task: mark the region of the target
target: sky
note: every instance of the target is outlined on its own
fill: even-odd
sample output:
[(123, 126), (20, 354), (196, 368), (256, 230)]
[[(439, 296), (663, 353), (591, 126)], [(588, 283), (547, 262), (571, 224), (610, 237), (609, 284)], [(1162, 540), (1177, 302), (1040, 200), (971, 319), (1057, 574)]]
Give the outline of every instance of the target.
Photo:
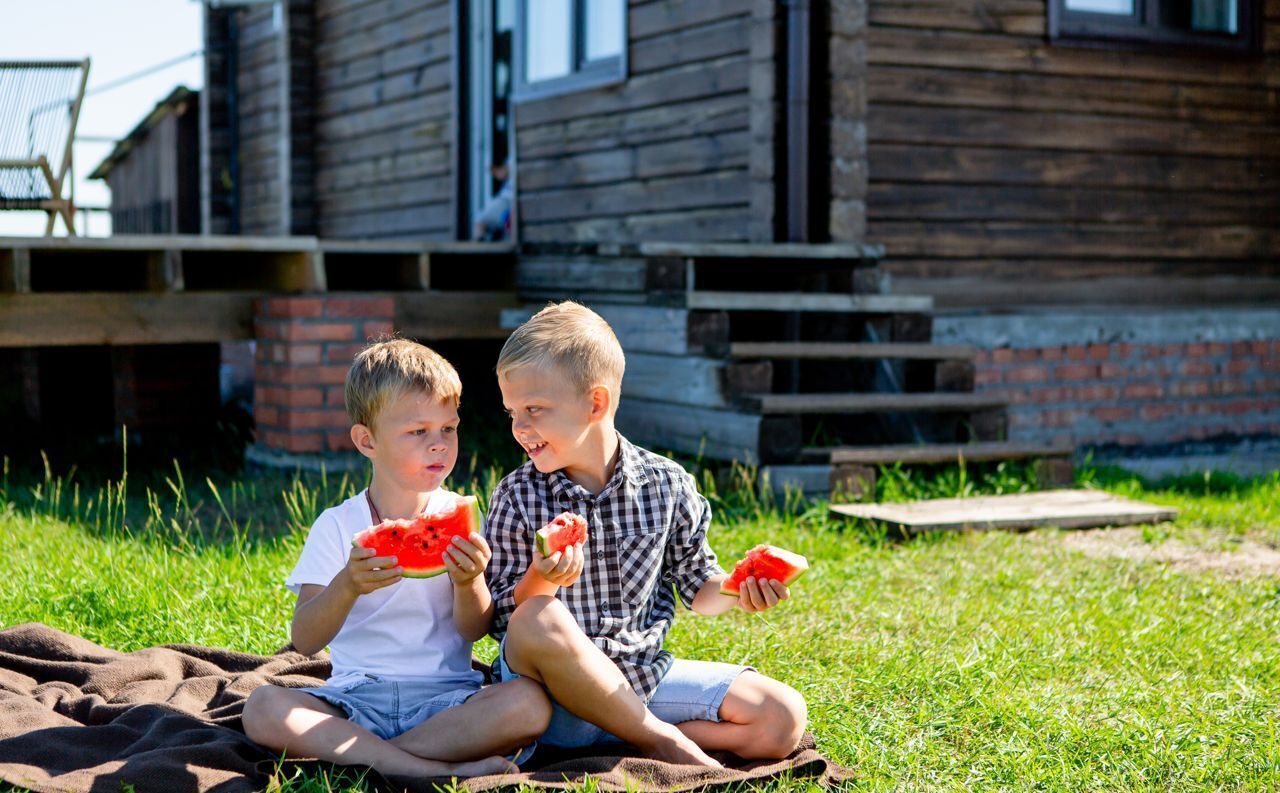
[[(78, 136), (122, 138), (178, 84), (195, 89), (202, 87), (202, 60), (199, 56), (101, 93), (92, 93), (98, 87), (196, 51), (202, 48), (202, 8), (199, 0), (0, 0), (0, 60), (92, 58), (88, 87), (77, 130)], [(111, 151), (112, 143), (79, 141), (74, 148), (76, 204), (108, 207), (109, 193), (104, 181), (85, 178)], [(0, 236), (43, 235), (46, 216), (43, 212), (0, 212)], [(88, 231), (92, 236), (106, 236), (111, 228), (106, 213), (90, 213)], [(81, 213), (76, 214), (77, 231), (83, 234)], [(61, 221), (55, 228), (55, 235), (65, 234)]]

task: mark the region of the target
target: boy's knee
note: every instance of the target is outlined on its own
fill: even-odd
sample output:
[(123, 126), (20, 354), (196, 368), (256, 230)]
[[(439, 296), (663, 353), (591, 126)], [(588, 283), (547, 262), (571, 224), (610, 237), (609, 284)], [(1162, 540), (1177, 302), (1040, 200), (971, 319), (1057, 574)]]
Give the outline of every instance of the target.
[(764, 704), (764, 718), (762, 724), (766, 727), (765, 747), (769, 755), (778, 758), (786, 757), (794, 751), (802, 736), (807, 725), (807, 707), (803, 697), (799, 692), (783, 683), (772, 680), (773, 684)]
[(508, 624), (508, 642), (513, 642), (522, 647), (533, 647), (544, 650), (567, 644), (573, 631), (579, 631), (576, 621), (566, 607), (556, 598), (548, 596), (536, 596), (524, 601), (513, 613)]
[(267, 746), (273, 745), (272, 737), (278, 732), (275, 728), (283, 719), (282, 711), (283, 701), (286, 695), (283, 689), (272, 685), (264, 685), (251, 692), (243, 707), (241, 718), (245, 735), (257, 743)]
[(552, 714), (552, 707), (549, 697), (541, 684), (529, 678), (520, 677), (505, 684), (512, 687), (511, 698), (510, 721), (527, 728), (526, 741), (532, 741), (542, 734), (548, 727)]

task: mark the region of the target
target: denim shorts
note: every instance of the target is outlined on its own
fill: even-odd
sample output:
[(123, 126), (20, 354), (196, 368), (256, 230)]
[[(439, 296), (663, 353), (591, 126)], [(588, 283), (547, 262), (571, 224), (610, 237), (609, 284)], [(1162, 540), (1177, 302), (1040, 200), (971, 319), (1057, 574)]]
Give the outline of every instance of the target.
[[(426, 681), (390, 680), (367, 674), (363, 678), (338, 686), (326, 686), (298, 689), (344, 710), (348, 720), (387, 741), (410, 730), (439, 713), (463, 703), (482, 689), (477, 685), (472, 686)], [(533, 744), (507, 758), (519, 765), (531, 756), (537, 744)]]
[[(751, 667), (727, 663), (680, 659), (675, 659), (648, 704), (649, 710), (664, 722), (675, 724), (693, 720), (720, 722), (719, 709), (731, 685), (742, 672), (749, 671)], [(548, 728), (539, 739), (540, 743), (565, 748), (578, 748), (597, 744), (622, 743), (621, 739), (599, 727), (570, 713), (553, 699), (552, 715)], [(493, 671), (501, 682), (521, 677), (512, 671), (505, 661), (505, 636)]]

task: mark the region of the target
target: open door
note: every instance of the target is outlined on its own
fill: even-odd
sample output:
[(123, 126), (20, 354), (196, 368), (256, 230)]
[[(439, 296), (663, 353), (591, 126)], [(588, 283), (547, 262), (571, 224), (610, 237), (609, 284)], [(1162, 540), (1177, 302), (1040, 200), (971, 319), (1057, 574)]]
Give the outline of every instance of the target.
[(471, 239), (511, 239), (514, 229), (514, 160), (511, 147), (512, 46), (516, 14), (516, 0), (464, 0), (466, 4), (465, 91), (466, 107), (463, 121), (462, 184), (466, 197), (462, 204), (464, 217), (459, 219), (463, 238)]

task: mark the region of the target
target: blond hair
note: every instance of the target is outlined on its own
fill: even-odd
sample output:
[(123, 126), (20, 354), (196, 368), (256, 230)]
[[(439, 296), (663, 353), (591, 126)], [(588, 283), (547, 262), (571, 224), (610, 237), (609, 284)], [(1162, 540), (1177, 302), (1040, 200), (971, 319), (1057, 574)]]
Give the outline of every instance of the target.
[(345, 404), (350, 423), (372, 427), (377, 416), (392, 399), (411, 391), (421, 391), (442, 402), (459, 406), (462, 388), (458, 373), (448, 361), (426, 346), (406, 339), (387, 339), (374, 342), (357, 354), (347, 374), (345, 385)]
[(555, 366), (583, 393), (598, 385), (605, 385), (617, 398), (625, 368), (625, 358), (622, 348), (609, 324), (592, 310), (571, 300), (548, 305), (512, 333), (501, 350), (496, 369), (499, 377), (512, 370), (526, 365)]

